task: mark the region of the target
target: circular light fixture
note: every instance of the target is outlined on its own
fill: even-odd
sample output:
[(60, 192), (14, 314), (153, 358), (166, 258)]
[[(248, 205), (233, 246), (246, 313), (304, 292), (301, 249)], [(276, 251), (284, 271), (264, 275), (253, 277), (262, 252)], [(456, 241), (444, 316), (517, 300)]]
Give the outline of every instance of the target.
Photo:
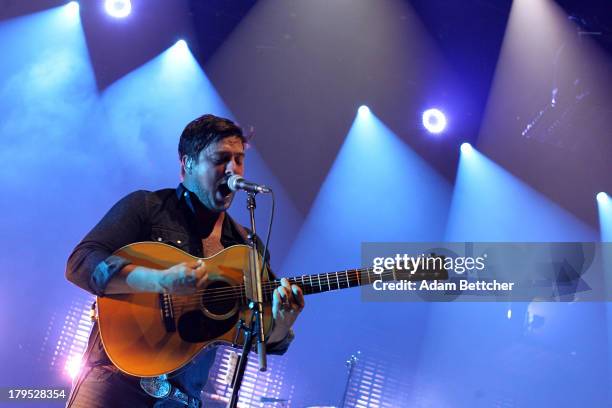
[(461, 144), (460, 148), (462, 153), (464, 154), (468, 154), (472, 152), (473, 150), (473, 148), (470, 143), (466, 142), (465, 142)]
[(427, 110), (423, 112), (422, 119), (423, 126), (431, 133), (438, 134), (445, 130), (447, 124), (447, 120), (443, 112), (437, 109), (433, 108)]
[(104, 4), (105, 9), (107, 13), (111, 16), (115, 18), (124, 18), (128, 16), (131, 12), (131, 8), (132, 8), (130, 0), (106, 0)]

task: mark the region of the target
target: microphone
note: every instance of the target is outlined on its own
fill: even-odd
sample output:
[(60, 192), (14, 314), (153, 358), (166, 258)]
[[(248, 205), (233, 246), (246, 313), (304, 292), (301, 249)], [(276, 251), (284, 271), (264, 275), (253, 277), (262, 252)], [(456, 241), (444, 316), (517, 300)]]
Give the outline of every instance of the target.
[(227, 185), (231, 191), (243, 190), (248, 192), (257, 193), (270, 193), (272, 190), (264, 185), (260, 185), (255, 183), (249, 182), (239, 175), (234, 174), (229, 177), (227, 181)]

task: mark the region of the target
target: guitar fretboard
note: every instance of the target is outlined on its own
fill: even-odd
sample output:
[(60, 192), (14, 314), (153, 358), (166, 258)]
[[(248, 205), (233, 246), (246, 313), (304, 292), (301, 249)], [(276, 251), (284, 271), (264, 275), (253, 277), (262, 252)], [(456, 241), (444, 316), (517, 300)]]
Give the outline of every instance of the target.
[[(298, 285), (305, 294), (315, 294), (334, 290), (345, 289), (370, 284), (377, 280), (381, 279), (380, 275), (374, 273), (372, 268), (364, 268), (362, 269), (353, 269), (342, 271), (310, 275), (306, 275), (295, 277), (289, 279), (290, 283)], [(276, 280), (276, 284), (280, 284), (280, 280)], [(385, 274), (388, 275), (390, 271)]]
[[(313, 294), (361, 286), (366, 285), (370, 285), (377, 280), (388, 281), (447, 279), (446, 271), (433, 270), (427, 271), (420, 270), (415, 273), (403, 270), (385, 270), (381, 273), (375, 273), (373, 268), (361, 268), (359, 269), (350, 269), (342, 271), (300, 276), (296, 277), (288, 278), (290, 283), (298, 285), (302, 290), (305, 295)], [(263, 282), (264, 300), (269, 301), (272, 299), (272, 293), (280, 284), (280, 279)], [(244, 291), (244, 285), (240, 285), (241, 291)]]

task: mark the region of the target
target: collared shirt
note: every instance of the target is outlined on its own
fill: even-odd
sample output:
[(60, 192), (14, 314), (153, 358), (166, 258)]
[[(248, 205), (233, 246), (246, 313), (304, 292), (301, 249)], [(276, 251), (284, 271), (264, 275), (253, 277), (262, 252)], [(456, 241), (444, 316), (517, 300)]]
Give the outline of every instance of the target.
[[(164, 189), (152, 192), (141, 190), (129, 194), (116, 203), (100, 221), (75, 248), (68, 260), (66, 272), (67, 279), (85, 290), (98, 296), (104, 296), (104, 291), (111, 278), (130, 262), (126, 259), (113, 255), (115, 251), (124, 246), (135, 242), (148, 241), (160, 242), (174, 246), (198, 257), (203, 257), (202, 238), (198, 230), (193, 203), (198, 198), (180, 183), (176, 189)], [(209, 370), (214, 361), (215, 353), (214, 349), (202, 353), (191, 363), (174, 376), (173, 381), (191, 395), (198, 397), (208, 377)], [(226, 214), (222, 226), (221, 243), (224, 247), (247, 243), (248, 230), (235, 222)], [(102, 346), (97, 329), (94, 325), (88, 347), (87, 365), (106, 365), (111, 363)], [(279, 344), (269, 345), (269, 353), (274, 354), (284, 354), (293, 338), (293, 332), (289, 336)], [(257, 237), (259, 251), (263, 249), (261, 242)]]

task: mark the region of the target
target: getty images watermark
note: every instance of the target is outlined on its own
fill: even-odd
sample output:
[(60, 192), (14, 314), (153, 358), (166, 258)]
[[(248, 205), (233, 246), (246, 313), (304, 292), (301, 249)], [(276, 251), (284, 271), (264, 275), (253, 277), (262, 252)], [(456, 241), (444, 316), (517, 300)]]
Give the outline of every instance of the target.
[(477, 257), (462, 256), (454, 257), (445, 257), (433, 254), (429, 255), (421, 254), (415, 257), (405, 253), (396, 255), (392, 257), (377, 257), (373, 259), (372, 271), (377, 277), (372, 284), (374, 290), (380, 291), (391, 290), (405, 290), (414, 291), (418, 290), (439, 291), (509, 291), (513, 289), (515, 282), (498, 282), (495, 278), (490, 282), (483, 280), (471, 281), (467, 279), (459, 279), (455, 281), (435, 279), (435, 275), (428, 279), (428, 273), (451, 271), (458, 275), (466, 275), (474, 271), (484, 272), (487, 253)]
[(606, 272), (612, 271), (612, 244), (595, 242), (531, 243), (467, 243), (366, 243), (362, 245), (362, 263), (367, 273), (368, 285), (363, 286), (363, 299), (370, 301), (582, 301), (608, 301), (612, 299), (612, 274)]

